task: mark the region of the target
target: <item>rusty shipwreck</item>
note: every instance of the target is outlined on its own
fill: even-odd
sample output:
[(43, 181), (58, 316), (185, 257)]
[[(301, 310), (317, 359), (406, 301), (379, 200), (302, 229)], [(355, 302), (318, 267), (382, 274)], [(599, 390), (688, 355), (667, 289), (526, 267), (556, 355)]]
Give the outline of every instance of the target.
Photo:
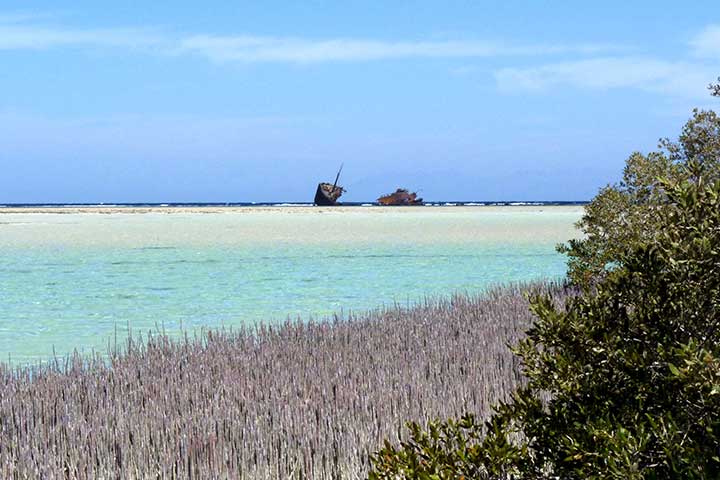
[(419, 205), (423, 205), (423, 199), (418, 197), (416, 192), (409, 192), (409, 190), (399, 188), (393, 193), (382, 196), (377, 199), (378, 204), (385, 206), (396, 206)]
[(314, 199), (314, 204), (318, 206), (329, 206), (338, 205), (338, 198), (345, 192), (344, 188), (337, 184), (343, 167), (341, 166), (336, 177), (335, 182), (332, 184), (323, 182), (318, 184)]

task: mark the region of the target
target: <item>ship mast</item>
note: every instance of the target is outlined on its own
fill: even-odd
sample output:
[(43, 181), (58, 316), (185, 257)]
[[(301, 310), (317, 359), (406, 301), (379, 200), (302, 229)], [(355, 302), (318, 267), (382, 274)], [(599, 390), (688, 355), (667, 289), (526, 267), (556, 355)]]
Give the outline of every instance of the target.
[(341, 166), (336, 176), (336, 178), (332, 188), (331, 192), (334, 192), (341, 172), (343, 168), (344, 164), (341, 164)]

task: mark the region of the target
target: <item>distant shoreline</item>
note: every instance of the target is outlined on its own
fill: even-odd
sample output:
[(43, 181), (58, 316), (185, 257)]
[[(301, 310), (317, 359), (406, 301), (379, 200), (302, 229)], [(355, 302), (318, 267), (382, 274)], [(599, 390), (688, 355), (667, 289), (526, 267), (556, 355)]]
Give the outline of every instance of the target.
[[(9, 202), (0, 204), (0, 208), (35, 208), (80, 207), (210, 207), (241, 207), (264, 206), (284, 206), (311, 207), (315, 205), (311, 202), (161, 202), (132, 202), (128, 203), (118, 202), (86, 203), (19, 203)], [(585, 205), (589, 201), (541, 200), (519, 200), (485, 201), (481, 200), (467, 201), (432, 201), (424, 202), (424, 206), (513, 206), (568, 205)], [(337, 206), (382, 206), (376, 202), (342, 202)]]
[(390, 210), (394, 211), (401, 210), (415, 211), (427, 208), (457, 209), (462, 208), (480, 208), (484, 209), (507, 208), (570, 207), (585, 206), (588, 202), (583, 201), (509, 201), (505, 202), (428, 202), (420, 206), (382, 206), (375, 203), (344, 203), (338, 206), (326, 207), (317, 207), (310, 203), (148, 203), (108, 204), (0, 204), (0, 214), (11, 214), (15, 213), (30, 214), (40, 213), (55, 214), (67, 214), (84, 213), (109, 214), (124, 213), (128, 214), (147, 213), (229, 213), (271, 211), (287, 211), (297, 209), (305, 211), (311, 209), (319, 212), (332, 211), (349, 211), (366, 210), (381, 211)]

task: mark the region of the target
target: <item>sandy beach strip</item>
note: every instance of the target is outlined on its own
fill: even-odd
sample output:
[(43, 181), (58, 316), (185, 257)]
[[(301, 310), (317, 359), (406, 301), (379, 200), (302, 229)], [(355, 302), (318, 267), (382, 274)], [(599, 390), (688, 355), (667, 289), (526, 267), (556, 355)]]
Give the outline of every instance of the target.
[(268, 245), (355, 245), (400, 244), (409, 246), (490, 242), (535, 244), (539, 242), (555, 244), (578, 235), (573, 225), (582, 216), (582, 206), (492, 206), (414, 207), (344, 206), (340, 207), (248, 206), (159, 206), (137, 207), (107, 206), (66, 206), (62, 207), (20, 207), (0, 209), (0, 247), (27, 248), (32, 246), (51, 247), (63, 246), (74, 248), (84, 246), (141, 248), (146, 246), (233, 247)]
[(395, 214), (414, 213), (431, 209), (435, 211), (462, 212), (541, 212), (546, 210), (576, 212), (583, 209), (583, 205), (436, 205), (394, 207), (382, 206), (346, 206), (320, 207), (309, 205), (210, 206), (53, 206), (10, 206), (0, 207), (0, 215), (5, 214), (94, 214), (103, 215), (126, 214), (197, 214), (282, 213), (315, 213), (319, 214), (328, 213), (391, 213)]

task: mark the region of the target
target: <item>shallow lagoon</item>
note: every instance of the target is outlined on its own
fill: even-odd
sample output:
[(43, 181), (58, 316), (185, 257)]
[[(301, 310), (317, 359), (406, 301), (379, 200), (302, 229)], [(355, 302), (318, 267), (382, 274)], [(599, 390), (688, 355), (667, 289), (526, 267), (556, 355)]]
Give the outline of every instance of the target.
[(175, 208), (145, 210), (114, 208), (48, 210), (48, 214), (30, 210), (5, 210), (0, 217), (0, 355), (15, 362), (48, 358), (54, 349), (61, 355), (73, 350), (105, 352), (116, 333), (121, 340), (130, 326), (135, 334), (160, 327), (170, 332), (206, 327), (233, 326), (282, 321), (289, 316), (322, 317), (338, 311), (361, 311), (384, 304), (416, 302), (426, 296), (478, 290), (497, 283), (563, 276), (565, 259), (554, 251), (554, 245), (578, 234), (573, 225), (580, 217), (583, 207), (540, 206), (536, 207), (425, 207), (403, 208), (361, 207), (323, 208), (299, 207)]

